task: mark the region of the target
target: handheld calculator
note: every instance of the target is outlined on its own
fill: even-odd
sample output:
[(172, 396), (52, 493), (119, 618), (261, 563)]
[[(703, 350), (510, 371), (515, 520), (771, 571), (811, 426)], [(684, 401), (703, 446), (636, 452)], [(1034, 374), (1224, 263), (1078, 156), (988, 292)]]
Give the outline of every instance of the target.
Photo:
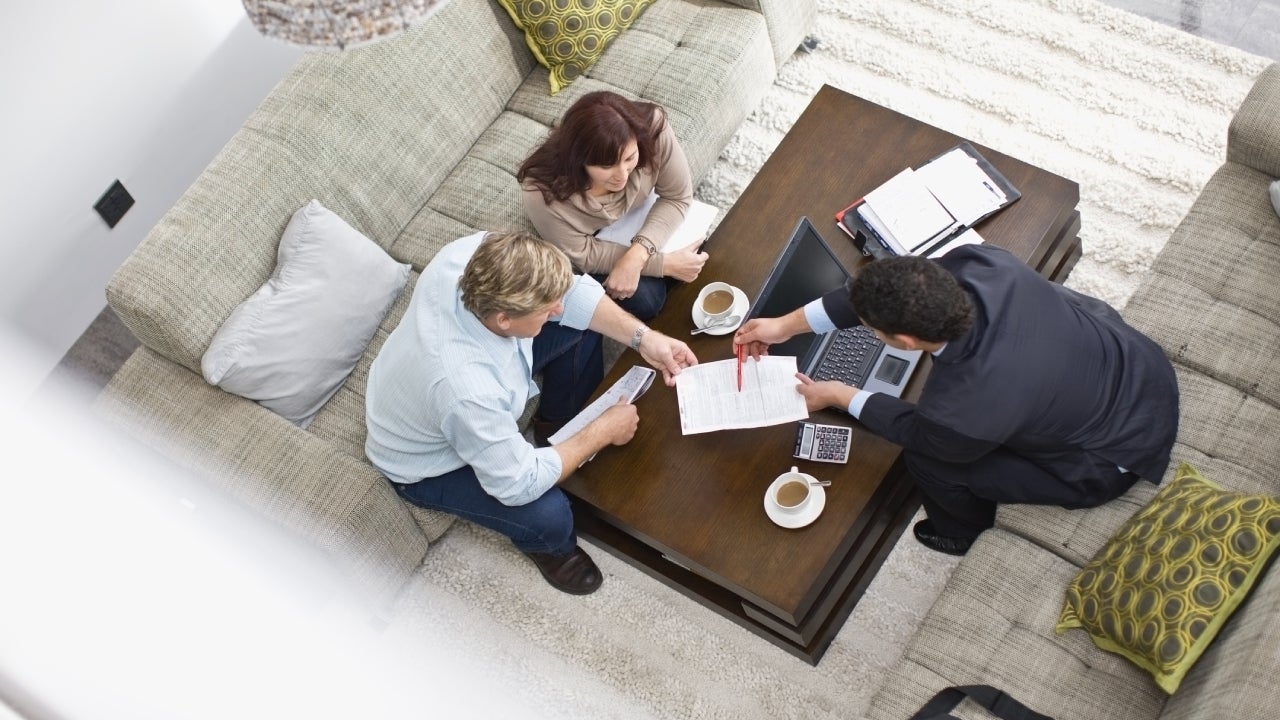
[(797, 424), (795, 447), (793, 456), (797, 458), (832, 463), (844, 463), (848, 461), (851, 439), (851, 427), (828, 425), (799, 420)]

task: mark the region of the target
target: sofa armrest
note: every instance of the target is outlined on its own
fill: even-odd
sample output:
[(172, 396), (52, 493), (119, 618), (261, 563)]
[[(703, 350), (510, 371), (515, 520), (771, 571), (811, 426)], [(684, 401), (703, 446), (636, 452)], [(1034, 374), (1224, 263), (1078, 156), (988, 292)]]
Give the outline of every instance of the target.
[(95, 412), (183, 468), (321, 550), (352, 580), (352, 594), (379, 610), (392, 600), (426, 555), (428, 541), (383, 477), (369, 464), (340, 451), (257, 404), (209, 385), (199, 376), (141, 346), (129, 359), (95, 402)]
[(780, 69), (796, 50), (803, 39), (810, 31), (816, 18), (816, 0), (723, 0), (723, 2), (761, 13), (765, 18), (771, 43), (774, 51), (775, 66)]
[(1228, 134), (1227, 160), (1245, 165), (1274, 178), (1280, 177), (1280, 103), (1280, 64), (1272, 64), (1260, 75), (1231, 121)]

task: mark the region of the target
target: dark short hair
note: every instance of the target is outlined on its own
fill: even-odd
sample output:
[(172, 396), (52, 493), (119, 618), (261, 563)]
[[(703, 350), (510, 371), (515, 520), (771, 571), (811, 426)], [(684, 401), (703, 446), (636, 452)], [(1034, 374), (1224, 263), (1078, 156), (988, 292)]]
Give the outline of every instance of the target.
[(972, 326), (974, 310), (972, 300), (953, 275), (932, 260), (914, 256), (900, 256), (874, 261), (864, 267), (850, 284), (850, 298), (855, 311), (864, 324), (889, 335), (904, 334), (929, 342), (950, 342), (962, 336)]
[(637, 169), (653, 169), (656, 140), (663, 126), (655, 121), (661, 111), (657, 104), (629, 100), (624, 96), (608, 91), (595, 91), (585, 94), (572, 104), (539, 147), (523, 162), (516, 175), (518, 182), (529, 181), (542, 192), (547, 202), (554, 200), (563, 201), (590, 188), (590, 178), (586, 170), (586, 165), (610, 167), (617, 163), (624, 148), (631, 139), (636, 140), (639, 155)]

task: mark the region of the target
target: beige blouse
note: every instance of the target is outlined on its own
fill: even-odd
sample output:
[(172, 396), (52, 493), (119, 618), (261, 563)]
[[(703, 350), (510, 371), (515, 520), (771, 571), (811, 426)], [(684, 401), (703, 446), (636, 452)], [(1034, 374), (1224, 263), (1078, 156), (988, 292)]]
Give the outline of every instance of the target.
[(646, 218), (639, 233), (652, 241), (659, 251), (647, 260), (642, 275), (662, 277), (663, 273), (663, 247), (684, 219), (692, 197), (692, 181), (687, 159), (669, 123), (660, 114), (656, 121), (663, 124), (655, 145), (656, 172), (645, 170), (633, 171), (624, 190), (595, 198), (584, 192), (578, 193), (563, 202), (546, 203), (540, 190), (527, 181), (522, 184), (522, 201), (526, 213), (541, 237), (562, 249), (580, 272), (606, 274), (629, 248), (619, 244), (594, 238), (594, 233), (618, 219), (647, 198), (652, 190), (659, 195)]

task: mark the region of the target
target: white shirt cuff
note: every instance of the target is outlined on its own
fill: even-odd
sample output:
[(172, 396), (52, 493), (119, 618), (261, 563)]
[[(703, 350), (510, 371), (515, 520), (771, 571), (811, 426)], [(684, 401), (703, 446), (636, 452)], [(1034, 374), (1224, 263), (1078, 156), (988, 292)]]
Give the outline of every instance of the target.
[(803, 309), (806, 320), (813, 332), (817, 334), (822, 334), (831, 332), (837, 329), (826, 312), (820, 297), (805, 305)]
[(851, 416), (860, 419), (860, 415), (866, 403), (873, 393), (860, 389), (856, 389), (854, 395), (849, 404), (848, 411)]
[(605, 292), (601, 284), (589, 275), (574, 275), (574, 282), (563, 300), (564, 310), (560, 317), (553, 317), (549, 319), (558, 322), (562, 325), (573, 329), (584, 330), (588, 328), (592, 317), (600, 300), (604, 296)]

